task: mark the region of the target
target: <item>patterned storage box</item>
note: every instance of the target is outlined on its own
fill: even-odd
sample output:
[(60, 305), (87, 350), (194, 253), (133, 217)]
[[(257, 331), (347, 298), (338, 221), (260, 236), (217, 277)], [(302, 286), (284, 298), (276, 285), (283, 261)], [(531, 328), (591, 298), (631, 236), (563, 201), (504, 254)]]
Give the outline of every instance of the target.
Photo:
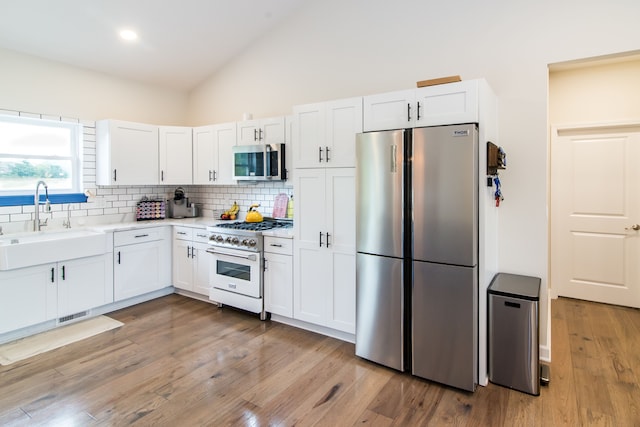
[(150, 220), (165, 219), (166, 215), (166, 204), (164, 200), (156, 201), (144, 200), (137, 203), (136, 208), (136, 220)]

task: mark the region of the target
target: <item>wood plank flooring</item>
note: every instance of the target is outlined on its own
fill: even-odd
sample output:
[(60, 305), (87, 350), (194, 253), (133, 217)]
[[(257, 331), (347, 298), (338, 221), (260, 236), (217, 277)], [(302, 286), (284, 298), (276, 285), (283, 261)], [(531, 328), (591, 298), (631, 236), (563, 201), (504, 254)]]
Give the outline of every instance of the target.
[(123, 327), (0, 369), (0, 426), (66, 425), (73, 426), (344, 426), (438, 426), (442, 425), (481, 426), (640, 426), (640, 310), (565, 299), (552, 300), (552, 347), (551, 384), (536, 397), (492, 384), (469, 393), (411, 377), (354, 357), (354, 345), (273, 322), (262, 322), (250, 315), (176, 295), (172, 295), (109, 314), (125, 323)]

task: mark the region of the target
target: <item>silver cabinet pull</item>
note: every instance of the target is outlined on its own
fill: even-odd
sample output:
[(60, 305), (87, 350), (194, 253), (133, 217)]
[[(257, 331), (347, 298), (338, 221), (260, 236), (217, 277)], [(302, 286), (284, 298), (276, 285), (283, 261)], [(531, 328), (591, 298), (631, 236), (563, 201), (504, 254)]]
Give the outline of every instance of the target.
[(257, 258), (256, 254), (254, 254), (242, 255), (229, 253), (217, 250), (212, 249), (214, 248), (209, 248), (206, 252), (213, 254), (218, 254), (231, 257), (246, 259), (253, 261), (255, 261)]
[(319, 147), (319, 162), (322, 162), (323, 160), (322, 155), (323, 151), (322, 147)]
[(191, 247), (191, 257), (194, 258), (196, 257), (196, 249), (195, 247)]
[(187, 258), (191, 257), (191, 247), (187, 246)]
[(330, 245), (330, 235), (327, 231), (326, 236), (326, 247), (328, 248)]
[(319, 235), (319, 246), (322, 247), (323, 245), (322, 236), (323, 238), (323, 234), (320, 230)]
[(136, 238), (148, 237), (150, 235), (146, 234), (142, 234), (140, 235), (135, 235), (135, 239)]
[(281, 247), (284, 245), (280, 244), (272, 244), (274, 243), (270, 244), (270, 246), (275, 247)]
[(329, 162), (330, 160), (329, 154), (330, 150), (329, 147), (325, 147), (325, 152), (326, 162)]

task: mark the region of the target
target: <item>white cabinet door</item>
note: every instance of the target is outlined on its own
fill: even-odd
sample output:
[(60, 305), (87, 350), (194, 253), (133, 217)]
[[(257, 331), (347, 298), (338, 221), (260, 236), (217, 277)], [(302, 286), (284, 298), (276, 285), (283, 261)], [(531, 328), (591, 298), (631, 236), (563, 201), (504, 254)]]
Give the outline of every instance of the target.
[(214, 135), (214, 140), (216, 144), (216, 152), (217, 168), (214, 172), (214, 183), (218, 185), (235, 185), (236, 181), (233, 178), (233, 158), (232, 147), (236, 145), (237, 136), (236, 123), (213, 125)]
[(232, 147), (236, 145), (236, 122), (216, 125), (197, 127), (193, 129), (193, 138), (194, 150), (193, 154), (194, 180), (194, 184), (208, 184), (231, 185), (235, 184), (233, 177), (233, 160)]
[(158, 126), (111, 120), (96, 121), (96, 184), (101, 185), (154, 185), (158, 184), (159, 169)]
[(416, 104), (420, 109), (420, 118), (416, 116), (415, 127), (424, 126), (431, 126), (464, 123), (479, 123), (479, 96), (478, 92), (479, 80), (470, 80), (440, 85), (430, 86), (417, 89), (415, 97)]
[(192, 291), (202, 295), (209, 296), (210, 288), (209, 280), (210, 274), (210, 255), (206, 251), (208, 247), (207, 243), (194, 242), (191, 249), (192, 257), (193, 274)]
[(356, 167), (355, 150), (355, 135), (363, 131), (363, 126), (362, 97), (326, 102), (326, 130), (325, 135), (327, 148), (325, 150), (326, 167)]
[(193, 265), (191, 255), (191, 240), (174, 240), (173, 245), (173, 285), (177, 288), (192, 291), (193, 289)]
[(403, 90), (394, 92), (365, 96), (363, 102), (364, 131), (372, 131), (396, 129), (408, 128), (413, 127), (415, 118), (417, 115), (417, 109), (415, 105), (415, 90)]
[(291, 318), (293, 317), (293, 297), (292, 256), (272, 253), (265, 253), (264, 291), (265, 299), (265, 311)]
[(186, 185), (193, 183), (192, 170), (193, 149), (192, 146), (192, 128), (188, 127), (168, 126), (161, 126), (159, 129), (159, 160), (160, 168), (159, 183), (167, 185)]
[(329, 263), (328, 253), (325, 248), (326, 240), (326, 234), (325, 217), (325, 169), (297, 169), (295, 180), (296, 208), (294, 226), (295, 230), (294, 259), (294, 318), (320, 325), (324, 324), (326, 316), (327, 287), (332, 274), (327, 270)]
[(57, 263), (58, 296), (58, 317), (77, 313), (113, 302), (113, 274), (112, 253), (103, 255), (65, 261)]
[(277, 143), (285, 143), (286, 139), (286, 135), (285, 116), (265, 119), (243, 121), (237, 123), (237, 137), (238, 145), (272, 144)]
[(114, 242), (122, 241), (127, 242), (140, 236), (140, 243), (136, 243), (114, 246), (114, 300), (118, 301), (171, 286), (171, 258), (170, 227), (157, 227), (146, 229), (114, 232)]
[(355, 135), (363, 130), (362, 99), (360, 97), (313, 104), (294, 106), (293, 142), (294, 146), (294, 168), (322, 167), (355, 167)]
[(38, 266), (0, 272), (0, 334), (55, 319), (57, 314), (57, 291), (56, 264), (46, 264)]

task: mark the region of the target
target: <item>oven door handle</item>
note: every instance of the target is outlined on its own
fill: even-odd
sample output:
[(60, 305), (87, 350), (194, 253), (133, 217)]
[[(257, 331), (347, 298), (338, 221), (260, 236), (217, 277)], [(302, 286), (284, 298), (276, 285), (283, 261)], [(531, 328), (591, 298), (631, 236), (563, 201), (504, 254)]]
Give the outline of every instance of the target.
[(251, 260), (252, 261), (256, 261), (258, 255), (254, 254), (250, 254), (244, 255), (234, 254), (226, 252), (221, 251), (217, 251), (213, 249), (210, 248), (206, 250), (209, 253), (214, 254), (218, 254), (233, 257)]

